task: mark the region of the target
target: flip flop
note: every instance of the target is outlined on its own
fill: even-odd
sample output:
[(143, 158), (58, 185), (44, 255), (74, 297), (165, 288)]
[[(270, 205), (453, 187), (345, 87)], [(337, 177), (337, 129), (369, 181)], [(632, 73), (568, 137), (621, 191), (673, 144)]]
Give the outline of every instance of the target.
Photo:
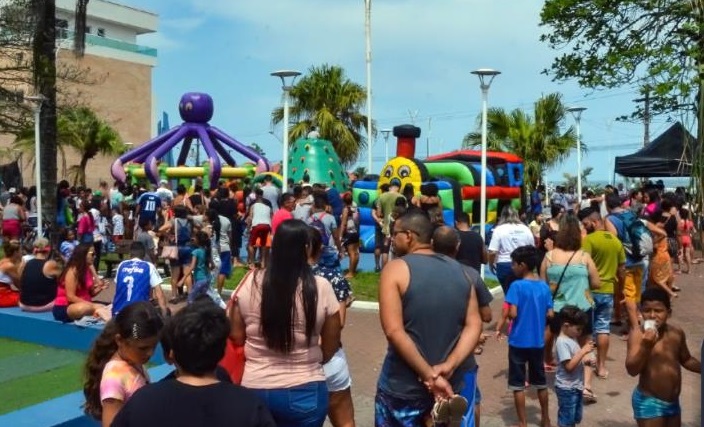
[(595, 370), (595, 374), (599, 379), (604, 380), (608, 379), (609, 375), (609, 370), (605, 371), (605, 373), (601, 374), (600, 375), (596, 369)]
[(466, 412), (468, 407), (468, 403), (467, 399), (459, 395), (455, 395), (448, 399), (443, 399), (436, 402), (431, 413), (434, 423), (439, 424), (444, 424), (448, 427), (461, 427), (463, 417)]
[(596, 403), (597, 401), (597, 396), (593, 393), (592, 389), (584, 388), (583, 392), (583, 396), (584, 402), (588, 404), (591, 403)]

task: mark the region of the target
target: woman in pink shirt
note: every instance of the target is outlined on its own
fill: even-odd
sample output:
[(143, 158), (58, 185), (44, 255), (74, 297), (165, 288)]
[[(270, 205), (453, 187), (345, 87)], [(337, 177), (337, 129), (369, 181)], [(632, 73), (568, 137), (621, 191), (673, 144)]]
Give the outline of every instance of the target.
[(99, 279), (93, 266), (93, 259), (95, 252), (92, 244), (82, 244), (76, 247), (59, 280), (56, 297), (52, 311), (54, 318), (59, 321), (68, 323), (86, 316), (96, 315), (108, 321), (110, 311), (103, 306), (92, 302), (92, 298), (103, 290), (107, 288), (106, 282)]
[(242, 385), (255, 391), (265, 402), (279, 427), (318, 427), (323, 425), (328, 409), (328, 392), (322, 365), (330, 359), (340, 346), (341, 321), (339, 314), (339, 305), (331, 285), (327, 280), (314, 276), (307, 260), (309, 250), (308, 227), (303, 221), (293, 219), (282, 222), (278, 227), (272, 245), (271, 257), (266, 269), (250, 274), (240, 286), (231, 310), (232, 338), (240, 345), (244, 344), (246, 360)]
[(78, 205), (78, 213), (79, 211), (77, 226), (77, 232), (79, 239), (80, 243), (93, 243), (94, 239), (94, 234), (96, 227), (95, 221), (93, 216), (88, 210), (86, 206), (88, 202), (84, 201)]

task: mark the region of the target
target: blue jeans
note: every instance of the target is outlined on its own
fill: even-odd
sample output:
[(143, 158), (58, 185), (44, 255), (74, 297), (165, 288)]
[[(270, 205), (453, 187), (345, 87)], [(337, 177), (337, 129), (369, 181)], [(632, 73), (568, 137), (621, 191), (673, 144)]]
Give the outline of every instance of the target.
[(328, 391), (325, 381), (308, 383), (303, 385), (284, 389), (252, 389), (262, 399), (272, 415), (278, 427), (321, 427), (325, 420), (328, 409)]
[(508, 289), (510, 285), (516, 278), (513, 273), (511, 266), (511, 262), (502, 262), (496, 264), (496, 276), (502, 288), (505, 296), (508, 292)]
[(558, 427), (570, 427), (580, 423), (582, 419), (583, 405), (583, 397), (582, 390), (576, 389), (563, 389), (556, 386), (555, 390), (558, 402)]

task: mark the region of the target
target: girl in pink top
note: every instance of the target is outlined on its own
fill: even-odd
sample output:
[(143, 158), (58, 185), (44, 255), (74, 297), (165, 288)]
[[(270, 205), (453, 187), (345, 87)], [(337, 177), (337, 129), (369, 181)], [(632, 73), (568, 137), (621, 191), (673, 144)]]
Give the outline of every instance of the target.
[(307, 261), (309, 249), (308, 226), (301, 220), (292, 219), (281, 222), (272, 242), (271, 257), (266, 269), (250, 275), (241, 285), (231, 309), (232, 337), (237, 344), (244, 344), (246, 360), (242, 385), (255, 391), (265, 402), (278, 426), (318, 427), (323, 425), (328, 409), (328, 394), (322, 364), (326, 363), (340, 347), (341, 320), (339, 314), (339, 305), (331, 285), (327, 280), (314, 276)]
[(75, 248), (58, 282), (57, 294), (52, 312), (55, 319), (62, 322), (70, 322), (86, 316), (96, 315), (104, 320), (109, 320), (110, 310), (106, 310), (103, 305), (93, 303), (91, 298), (107, 288), (107, 282), (99, 279), (93, 266), (94, 248), (92, 244), (81, 244)]
[(690, 218), (689, 210), (682, 208), (680, 211), (680, 220), (678, 226), (678, 232), (682, 249), (684, 261), (686, 266), (686, 270), (682, 269), (682, 273), (688, 274), (691, 268), (693, 256), (692, 233), (696, 231), (693, 222)]
[(78, 208), (79, 214), (78, 216), (77, 231), (80, 243), (93, 243), (94, 239), (94, 234), (96, 227), (95, 220), (92, 214), (86, 209), (87, 202), (83, 201)]
[(138, 389), (149, 383), (149, 376), (144, 367), (151, 357), (158, 342), (159, 333), (163, 325), (158, 313), (151, 303), (142, 301), (130, 304), (120, 311), (116, 317), (108, 323), (93, 345), (86, 362), (85, 370), (84, 393), (86, 400), (84, 407), (86, 413), (102, 423), (103, 427), (110, 426), (114, 418), (122, 407)]

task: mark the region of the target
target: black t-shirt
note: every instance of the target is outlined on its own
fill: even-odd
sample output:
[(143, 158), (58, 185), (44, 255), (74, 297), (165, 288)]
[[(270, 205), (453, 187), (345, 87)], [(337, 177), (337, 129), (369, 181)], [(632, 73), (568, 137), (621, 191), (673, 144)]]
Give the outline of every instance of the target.
[(478, 271), (481, 269), (484, 246), (483, 240), (479, 234), (470, 230), (465, 231), (459, 231), (460, 244), (456, 258), (460, 263), (467, 265)]
[(119, 412), (113, 422), (111, 427), (151, 427), (155, 426), (184, 427), (200, 426), (217, 427), (277, 427), (265, 405), (253, 392), (239, 386), (223, 383), (204, 386), (191, 386), (176, 380), (169, 380), (148, 385), (138, 390)]

